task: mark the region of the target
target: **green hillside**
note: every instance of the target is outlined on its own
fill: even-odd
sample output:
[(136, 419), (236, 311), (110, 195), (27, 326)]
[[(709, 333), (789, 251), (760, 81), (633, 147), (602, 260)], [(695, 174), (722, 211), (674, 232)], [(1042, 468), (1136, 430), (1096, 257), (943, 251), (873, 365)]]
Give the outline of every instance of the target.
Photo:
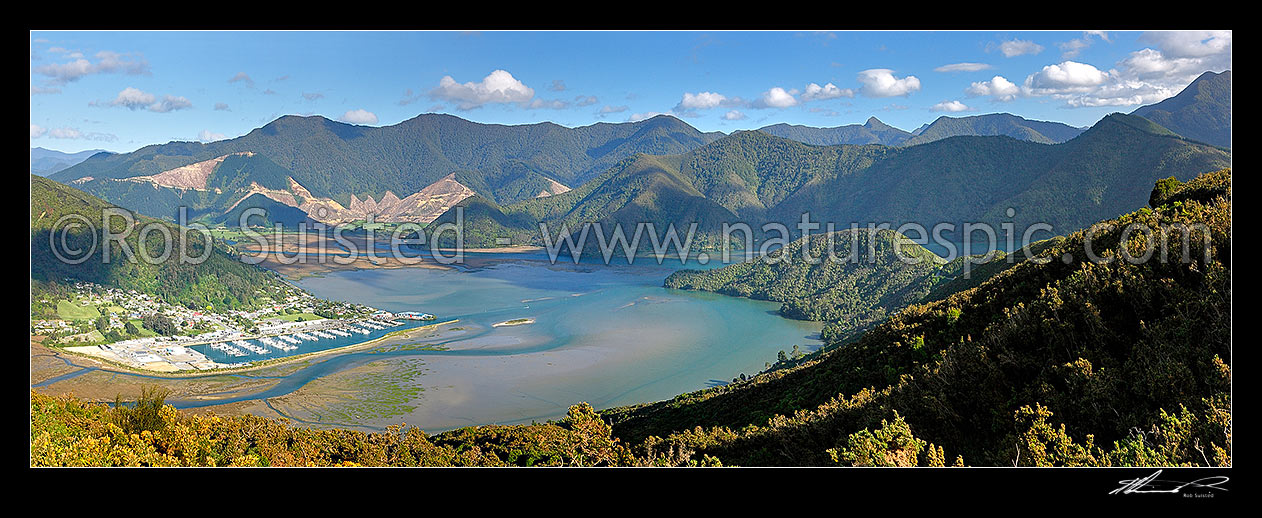
[[(122, 246), (116, 242), (109, 243), (110, 261), (104, 262), (106, 244), (101, 241), (105, 210), (111, 205), (86, 193), (51, 180), (31, 175), (31, 279), (35, 290), (57, 291), (54, 285), (70, 281), (84, 281), (127, 290), (132, 289), (155, 296), (169, 303), (195, 308), (240, 308), (252, 306), (269, 293), (290, 288), (273, 273), (239, 261), (228, 250), (206, 243), (200, 234), (191, 231), (185, 240), (177, 227), (141, 216), (135, 217), (136, 226), (123, 241), (136, 257), (134, 261), (124, 260)], [(148, 223), (163, 225), (172, 237), (171, 259), (152, 264), (140, 256), (139, 227)], [(61, 250), (77, 249), (94, 251), (89, 257), (78, 264), (61, 261), (53, 253), (54, 244)], [(155, 231), (146, 235), (145, 252), (150, 258), (162, 256), (162, 233)], [(62, 247), (63, 232), (69, 220), (64, 217), (90, 223), (97, 231), (94, 237), (80, 227), (65, 233), (66, 247)], [(180, 247), (184, 242), (190, 258), (202, 256), (207, 246), (212, 246), (209, 254), (199, 265), (178, 260)], [(109, 220), (111, 232), (121, 234), (127, 230), (123, 218), (113, 216)]]
[(1205, 72), (1177, 95), (1155, 104), (1138, 108), (1131, 114), (1144, 117), (1187, 138), (1219, 146), (1231, 147), (1232, 118), (1231, 103), (1231, 70), (1220, 73)]
[[(1154, 198), (1160, 204), (1105, 221), (1092, 240), (1092, 250), (1107, 262), (1088, 261), (1083, 230), (974, 287), (934, 302), (911, 306), (852, 341), (839, 343), (818, 358), (794, 368), (778, 370), (742, 382), (682, 395), (670, 401), (613, 409), (602, 414), (614, 424), (614, 436), (633, 443), (655, 435), (731, 465), (934, 465), (960, 456), (969, 465), (1230, 465), (1231, 265), (1230, 170), (1222, 170), (1183, 184), (1167, 183)], [(1168, 260), (1129, 261), (1125, 257), (1142, 257), (1147, 241), (1142, 231), (1121, 239), (1129, 224), (1170, 229)]]
[(1030, 120), (1007, 113), (997, 113), (984, 115), (961, 117), (940, 117), (928, 125), (921, 131), (907, 139), (902, 145), (911, 146), (957, 136), (1006, 136), (1035, 143), (1052, 144), (1065, 142), (1081, 134), (1083, 130), (1062, 123)]

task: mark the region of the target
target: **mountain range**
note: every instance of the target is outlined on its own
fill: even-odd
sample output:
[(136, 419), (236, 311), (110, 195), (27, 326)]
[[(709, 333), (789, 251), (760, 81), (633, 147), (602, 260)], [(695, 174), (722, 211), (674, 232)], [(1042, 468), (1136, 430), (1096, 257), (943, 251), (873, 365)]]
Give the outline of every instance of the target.
[[(477, 195), (461, 202), (466, 229), (465, 245), (488, 246), (507, 237), (515, 244), (540, 244), (539, 223), (576, 229), (584, 223), (599, 222), (607, 229), (616, 222), (628, 226), (628, 236), (638, 222), (653, 222), (660, 230), (673, 223), (680, 230), (699, 221), (700, 243), (718, 244), (719, 222), (745, 222), (756, 228), (771, 220), (793, 227), (806, 212), (814, 222), (835, 222), (838, 229), (857, 223), (918, 223), (928, 229), (939, 223), (989, 222), (996, 227), (1009, 220), (1022, 229), (1039, 222), (1053, 226), (1052, 234), (1064, 233), (1119, 214), (1146, 201), (1153, 181), (1172, 176), (1182, 180), (1231, 165), (1230, 151), (1184, 139), (1143, 118), (1118, 113), (1106, 117), (1090, 129), (1066, 143), (1047, 145), (1005, 137), (961, 136), (914, 146), (851, 145), (813, 146), (755, 131), (738, 132), (684, 154), (664, 156), (638, 155), (623, 161), (586, 185), (559, 195), (501, 206)], [(455, 207), (430, 225), (455, 221)]]
[(41, 147), (32, 147), (30, 151), (30, 173), (45, 177), (77, 164), (98, 153), (109, 152), (102, 150), (90, 150), (73, 153), (66, 153), (59, 151), (46, 149)]
[[(253, 192), (284, 191), (304, 199), (316, 199), (330, 208), (348, 209), (354, 200), (406, 198), (450, 176), (461, 185), (497, 202), (506, 203), (564, 191), (593, 177), (620, 160), (636, 153), (665, 154), (680, 153), (720, 138), (721, 134), (703, 133), (673, 117), (661, 116), (634, 123), (617, 124), (601, 123), (572, 129), (550, 123), (514, 126), (475, 123), (449, 115), (424, 114), (392, 126), (368, 127), (335, 122), (321, 117), (284, 116), (241, 137), (209, 143), (181, 142), (147, 146), (129, 154), (96, 156), (50, 177), (155, 217), (171, 217), (177, 205), (191, 205), (196, 211), (221, 214)], [(191, 165), (206, 171), (192, 182), (163, 182), (166, 172)], [(144, 184), (155, 189), (141, 189), (124, 183)], [(243, 155), (239, 161), (226, 160), (230, 155)]]
[(1065, 142), (1083, 132), (1086, 128), (1077, 128), (1061, 123), (1030, 120), (1006, 113), (997, 113), (974, 116), (958, 117), (943, 116), (911, 133), (888, 125), (874, 117), (869, 118), (865, 124), (822, 128), (784, 124), (777, 124), (759, 128), (762, 132), (812, 145), (867, 144), (880, 144), (888, 146), (908, 146), (922, 144), (956, 136), (1006, 136), (1033, 142), (1051, 144)]

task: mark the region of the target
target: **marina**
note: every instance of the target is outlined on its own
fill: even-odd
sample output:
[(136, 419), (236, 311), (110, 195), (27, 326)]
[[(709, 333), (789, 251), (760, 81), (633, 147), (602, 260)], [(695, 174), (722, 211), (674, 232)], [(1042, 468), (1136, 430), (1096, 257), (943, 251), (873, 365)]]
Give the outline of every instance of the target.
[(325, 319), (297, 325), (279, 326), (271, 330), (274, 334), (247, 336), (239, 333), (235, 336), (218, 336), (210, 341), (185, 338), (155, 337), (123, 341), (105, 345), (72, 347), (66, 349), (79, 353), (99, 357), (139, 369), (163, 372), (175, 372), (189, 370), (208, 370), (248, 366), (255, 362), (341, 347), (378, 338), (397, 329), (404, 329), (427, 323), (419, 320), (367, 320), (349, 321)]

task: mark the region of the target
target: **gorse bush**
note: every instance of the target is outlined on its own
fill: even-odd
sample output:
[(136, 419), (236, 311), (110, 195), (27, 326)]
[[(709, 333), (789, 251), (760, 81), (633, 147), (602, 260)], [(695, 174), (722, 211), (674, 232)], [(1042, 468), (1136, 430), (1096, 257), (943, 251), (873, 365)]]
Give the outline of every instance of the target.
[(125, 403), (121, 395), (117, 395), (110, 414), (110, 421), (128, 434), (139, 433), (144, 431), (159, 432), (165, 427), (166, 423), (161, 415), (165, 400), (170, 392), (167, 388), (155, 386), (144, 386), (139, 399), (130, 406)]

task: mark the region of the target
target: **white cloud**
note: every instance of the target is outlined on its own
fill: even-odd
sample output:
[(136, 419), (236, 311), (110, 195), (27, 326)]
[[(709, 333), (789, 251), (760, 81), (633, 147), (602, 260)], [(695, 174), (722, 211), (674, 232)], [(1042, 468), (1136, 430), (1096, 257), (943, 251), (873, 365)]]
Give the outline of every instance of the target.
[(559, 100), (552, 100), (536, 99), (523, 106), (528, 109), (563, 109), (568, 108), (569, 104), (567, 101)]
[(579, 107), (583, 107), (593, 105), (599, 102), (598, 98), (594, 96), (580, 96), (575, 97), (575, 105)]
[(1230, 32), (1177, 32), (1173, 33), (1145, 33), (1141, 39), (1156, 43), (1161, 49), (1146, 48), (1132, 52), (1116, 64), (1116, 68), (1104, 72), (1092, 66), (1071, 61), (1049, 66), (1027, 78), (1022, 92), (1030, 95), (1045, 95), (1064, 102), (1066, 107), (1130, 106), (1155, 103), (1177, 94), (1205, 71), (1219, 72), (1231, 68)]
[(192, 108), (192, 103), (186, 98), (177, 96), (165, 95), (163, 99), (147, 107), (148, 110), (159, 113), (165, 113), (183, 109)]
[(111, 141), (117, 140), (117, 136), (110, 134), (93, 132), (87, 133), (83, 132), (76, 128), (66, 127), (47, 129), (31, 123), (31, 138), (39, 138), (45, 136), (56, 139), (80, 140)]
[(215, 111), (231, 111), (228, 104), (220, 102), (219, 103), (215, 103), (214, 108)]
[(676, 111), (680, 111), (702, 109), (709, 109), (722, 105), (729, 100), (727, 97), (721, 94), (712, 92), (703, 92), (695, 94), (686, 92), (675, 108)]
[(851, 89), (843, 89), (839, 88), (832, 83), (828, 83), (822, 87), (814, 83), (810, 83), (806, 87), (801, 96), (801, 100), (805, 102), (817, 100), (826, 100), (844, 97), (854, 97), (854, 91)]
[(63, 139), (81, 139), (84, 135), (81, 131), (75, 128), (64, 127), (62, 128), (55, 128), (48, 131), (48, 136), (52, 138)]
[(1082, 68), (1078, 74), (1061, 72), (1067, 77), (1079, 77), (1080, 81), (1041, 81), (1050, 78), (1041, 72), (1027, 79), (1028, 91), (1035, 95), (1048, 95), (1070, 107), (1116, 106), (1130, 106), (1155, 103), (1175, 95), (1206, 71), (1220, 72), (1231, 68), (1231, 31), (1176, 31), (1172, 32), (1149, 32), (1142, 35), (1139, 40), (1154, 44), (1158, 49), (1146, 48), (1131, 52), (1106, 73), (1090, 68)]
[(444, 76), (440, 81), (439, 86), (428, 92), (432, 99), (454, 102), (459, 110), (471, 110), (492, 103), (528, 103), (534, 96), (534, 90), (515, 78), (506, 70), (496, 70), (478, 82), (457, 83), (451, 76)]
[(212, 132), (208, 130), (201, 130), (198, 135), (197, 140), (203, 142), (211, 142), (221, 140), (228, 138), (224, 135), (225, 134)]
[(551, 85), (549, 89), (556, 92), (565, 91), (567, 87), (563, 80), (553, 80)]
[(378, 123), (378, 118), (374, 113), (361, 109), (355, 109), (346, 112), (338, 119), (344, 122), (363, 125), (368, 124), (374, 124)]
[(914, 76), (909, 76), (902, 78), (896, 78), (891, 69), (869, 69), (858, 73), (858, 79), (863, 85), (860, 91), (866, 97), (884, 97), (907, 96), (921, 88), (919, 79)]
[(970, 108), (957, 100), (953, 100), (949, 101), (944, 101), (933, 105), (930, 109), (931, 111), (942, 112), (959, 112), (969, 110)]
[(1079, 38), (1072, 39), (1068, 41), (1057, 44), (1062, 52), (1062, 59), (1067, 59), (1075, 57), (1083, 50), (1091, 46), (1093, 42), (1092, 37), (1098, 37), (1107, 42), (1108, 38), (1107, 32), (1101, 31), (1084, 31), (1083, 36)]
[(967, 72), (974, 72), (993, 68), (992, 65), (981, 63), (964, 62), (962, 63), (958, 63), (945, 65), (935, 68), (934, 71), (944, 73)]
[(305, 92), (301, 94), (303, 98), (309, 101), (313, 101), (318, 100), (324, 98), (324, 96), (322, 93), (314, 92)]
[(1043, 51), (1044, 47), (1032, 41), (1014, 39), (1014, 40), (1002, 42), (999, 46), (1000, 52), (1006, 57), (1010, 58), (1022, 55), (1034, 55)]
[(621, 113), (629, 110), (629, 106), (621, 105), (617, 106), (605, 105), (596, 114), (598, 118), (603, 118), (610, 114), (617, 113)]
[(254, 86), (254, 80), (247, 74), (243, 72), (239, 72), (227, 81), (231, 83), (241, 82), (248, 87), (253, 88)]
[(668, 113), (654, 112), (647, 112), (643, 113), (634, 113), (628, 117), (627, 122), (636, 122), (652, 118), (661, 115), (672, 115)]
[(94, 56), (98, 61), (93, 62), (79, 55), (71, 61), (65, 63), (44, 65), (35, 69), (35, 72), (48, 78), (48, 83), (58, 85), (76, 81), (88, 75), (96, 74), (121, 73), (132, 75), (149, 74), (148, 63), (141, 57), (109, 51), (100, 51)]
[(114, 100), (109, 103), (112, 106), (122, 106), (133, 110), (143, 108), (156, 102), (156, 99), (154, 95), (142, 91), (133, 87), (126, 87), (124, 90), (120, 91)]
[(1118, 80), (1081, 94), (1074, 94), (1058, 95), (1053, 97), (1065, 101), (1065, 105), (1069, 107), (1129, 106), (1155, 103), (1175, 95), (1179, 92), (1182, 88), (1172, 88), (1141, 81), (1118, 79)]
[(1108, 80), (1108, 74), (1091, 65), (1072, 61), (1065, 61), (1061, 63), (1046, 66), (1041, 70), (1027, 77), (1025, 86), (1033, 90), (1036, 95), (1043, 95), (1053, 93), (1062, 93), (1068, 91), (1084, 91), (1104, 83)]
[(1232, 31), (1155, 31), (1144, 33), (1139, 39), (1157, 45), (1166, 55), (1176, 58), (1195, 58), (1230, 53), (1231, 49)]
[(746, 119), (748, 117), (743, 113), (736, 110), (730, 110), (722, 116), (723, 120), (733, 121)]
[(760, 97), (752, 106), (756, 108), (785, 108), (797, 105), (798, 101), (794, 96), (792, 92), (787, 91), (780, 87), (774, 87), (763, 93)]
[(1085, 36), (1096, 36), (1107, 42), (1110, 41), (1109, 36), (1107, 31), (1095, 31), (1084, 31)]
[(1062, 58), (1067, 59), (1075, 57), (1084, 49), (1090, 46), (1090, 41), (1083, 38), (1076, 38), (1066, 42), (1058, 43), (1058, 47), (1062, 50)]
[(990, 81), (974, 82), (964, 91), (968, 96), (988, 96), (993, 98), (994, 100), (1007, 102), (1013, 100), (1020, 94), (1021, 90), (1019, 86), (1003, 77), (996, 75)]
[(62, 92), (60, 88), (52, 87), (42, 87), (35, 85), (30, 85), (30, 95), (45, 94), (53, 94)]
[[(184, 109), (191, 108), (192, 104), (188, 99), (181, 96), (166, 95), (160, 98), (153, 94), (142, 91), (133, 87), (127, 87), (118, 93), (115, 99), (105, 104), (109, 106), (119, 106), (134, 110), (144, 109), (152, 112), (163, 113)], [(99, 104), (94, 102), (93, 105)]]

